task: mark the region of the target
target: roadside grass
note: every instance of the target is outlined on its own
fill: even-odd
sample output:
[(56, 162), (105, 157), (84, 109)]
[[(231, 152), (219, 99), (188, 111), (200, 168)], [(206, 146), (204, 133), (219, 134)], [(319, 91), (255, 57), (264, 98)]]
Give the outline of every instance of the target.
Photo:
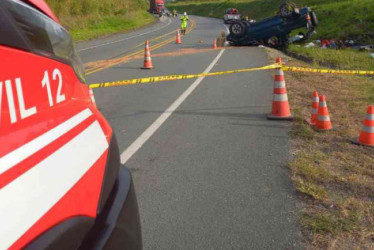
[(128, 31), (154, 22), (153, 16), (146, 11), (148, 4), (142, 0), (82, 0), (78, 1), (62, 0), (47, 0), (48, 3), (58, 17), (64, 27), (68, 29), (76, 41), (88, 40), (114, 33)]
[[(309, 249), (374, 249), (374, 148), (353, 145), (350, 140), (356, 138), (359, 134), (368, 104), (374, 104), (374, 79), (366, 77), (334, 75), (286, 72), (286, 80), (291, 107), (295, 117), (291, 133), (291, 152), (293, 156), (289, 164), (291, 179), (303, 203), (300, 222), (303, 228), (304, 236), (310, 244)], [(326, 96), (331, 118), (335, 130), (322, 133), (316, 132), (303, 120), (310, 117), (312, 93), (315, 89)], [(282, 57), (287, 65), (309, 67), (313, 65), (293, 59), (276, 50), (268, 49), (270, 61), (274, 62), (276, 57)]]
[(346, 69), (374, 70), (374, 59), (367, 52), (363, 51), (357, 51), (348, 49), (342, 50), (325, 49), (317, 48), (307, 48), (300, 46), (290, 45), (288, 49), (290, 51), (308, 58), (313, 61), (313, 66), (324, 66), (328, 65), (335, 68)]
[(154, 20), (153, 16), (145, 11), (140, 10), (120, 15), (113, 15), (101, 17), (78, 17), (73, 19), (69, 21), (70, 32), (75, 40), (79, 41), (92, 39), (114, 33), (128, 31), (152, 23)]

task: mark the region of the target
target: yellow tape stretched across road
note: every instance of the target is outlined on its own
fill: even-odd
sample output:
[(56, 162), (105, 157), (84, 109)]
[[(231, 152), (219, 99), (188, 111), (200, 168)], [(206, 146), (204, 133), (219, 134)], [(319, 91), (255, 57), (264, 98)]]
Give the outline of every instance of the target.
[(370, 71), (354, 70), (345, 70), (325, 69), (319, 69), (300, 67), (290, 67), (282, 66), (282, 69), (285, 71), (297, 72), (316, 73), (336, 74), (340, 74), (357, 75), (374, 75), (374, 71)]
[(100, 83), (89, 84), (90, 89), (97, 88), (112, 87), (119, 86), (139, 84), (148, 83), (152, 83), (164, 81), (181, 80), (201, 77), (216, 76), (230, 74), (246, 72), (265, 70), (280, 68), (280, 64), (274, 64), (266, 66), (255, 68), (251, 68), (234, 70), (217, 72), (206, 73), (177, 75), (158, 76), (142, 78), (119, 81)]
[(258, 71), (276, 69), (283, 68), (281, 69), (285, 71), (296, 72), (317, 73), (338, 74), (361, 75), (374, 75), (374, 71), (348, 70), (321, 69), (308, 68), (302, 67), (291, 67), (283, 66), (277, 63), (270, 65), (261, 67), (232, 70), (226, 71), (194, 74), (174, 75), (156, 76), (143, 78), (139, 78), (119, 81), (100, 83), (89, 84), (90, 89), (97, 88), (112, 87), (119, 86), (141, 84), (148, 83), (152, 83), (164, 81), (181, 80), (202, 77), (216, 76), (230, 74), (246, 72)]

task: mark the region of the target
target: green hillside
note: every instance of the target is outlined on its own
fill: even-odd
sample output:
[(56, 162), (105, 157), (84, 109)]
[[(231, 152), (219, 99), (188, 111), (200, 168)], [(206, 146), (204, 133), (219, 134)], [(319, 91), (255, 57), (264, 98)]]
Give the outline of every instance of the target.
[(85, 40), (95, 38), (99, 36), (105, 35), (121, 31), (126, 31), (154, 22), (153, 16), (147, 13), (148, 5), (148, 1), (144, 0), (61, 0), (46, 0), (60, 20), (63, 25), (67, 28), (76, 40)]
[[(374, 42), (374, 0), (293, 0), (299, 6), (310, 6), (317, 14), (320, 24), (317, 30), (317, 38), (354, 39), (363, 42)], [(251, 19), (255, 19), (259, 20), (277, 13), (279, 7), (284, 0), (250, 0), (206, 1), (180, 0), (180, 1), (167, 4), (169, 9), (176, 9), (180, 12), (186, 11), (190, 14), (222, 18), (226, 9), (231, 8), (237, 8), (243, 15), (247, 16)]]

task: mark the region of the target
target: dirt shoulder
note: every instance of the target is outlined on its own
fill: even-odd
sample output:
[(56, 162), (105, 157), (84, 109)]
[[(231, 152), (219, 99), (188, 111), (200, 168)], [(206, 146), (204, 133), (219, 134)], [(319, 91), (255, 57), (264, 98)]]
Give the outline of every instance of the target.
[[(292, 112), (296, 115), (291, 132), (292, 150), (293, 159), (289, 163), (292, 181), (303, 204), (303, 208), (300, 215), (303, 233), (310, 249), (374, 249), (374, 148), (353, 145), (350, 141), (359, 135), (368, 104), (374, 104), (374, 79), (366, 77), (334, 75), (285, 72), (288, 93)], [(322, 133), (315, 131), (303, 120), (310, 117), (312, 94), (314, 90), (326, 96), (331, 119), (335, 130)], [(273, 64), (276, 57), (282, 57), (287, 66), (300, 66), (311, 67), (312, 65), (291, 58), (276, 50), (268, 49), (269, 59)]]

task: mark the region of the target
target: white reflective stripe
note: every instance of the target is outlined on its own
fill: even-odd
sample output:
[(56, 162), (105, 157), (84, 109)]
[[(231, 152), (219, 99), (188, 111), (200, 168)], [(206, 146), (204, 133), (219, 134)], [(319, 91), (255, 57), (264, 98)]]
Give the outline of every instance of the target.
[(147, 61), (150, 61), (151, 59), (151, 57), (145, 57), (146, 62)]
[(313, 102), (319, 102), (319, 97), (314, 97), (313, 100)]
[(318, 114), (318, 109), (312, 109), (312, 114)]
[(275, 75), (280, 76), (278, 75), (282, 75), (283, 77), (284, 73), (282, 69), (276, 69)]
[(374, 120), (374, 114), (366, 114), (366, 119), (369, 120)]
[(319, 102), (319, 106), (322, 107), (327, 107), (327, 106), (326, 102)]
[(374, 126), (367, 126), (363, 125), (362, 128), (363, 131), (369, 133), (374, 133)]
[(7, 249), (17, 240), (62, 198), (79, 180), (101, 156), (108, 147), (108, 143), (98, 122), (96, 121), (85, 130), (47, 158), (0, 190), (0, 245), (2, 249)]
[(323, 121), (330, 121), (330, 117), (329, 116), (325, 116), (319, 115), (318, 118), (318, 120)]
[(91, 98), (91, 99), (93, 103), (96, 103), (93, 91), (92, 89), (89, 90)]
[(288, 101), (288, 97), (287, 94), (274, 94), (273, 101)]
[(285, 81), (275, 81), (274, 84), (274, 88), (285, 88), (286, 86)]
[(69, 119), (61, 124), (50, 130), (42, 135), (11, 152), (1, 158), (0, 159), (0, 175), (6, 171), (15, 165), (27, 158), (58, 138), (79, 124), (92, 115), (92, 112), (87, 108)]

